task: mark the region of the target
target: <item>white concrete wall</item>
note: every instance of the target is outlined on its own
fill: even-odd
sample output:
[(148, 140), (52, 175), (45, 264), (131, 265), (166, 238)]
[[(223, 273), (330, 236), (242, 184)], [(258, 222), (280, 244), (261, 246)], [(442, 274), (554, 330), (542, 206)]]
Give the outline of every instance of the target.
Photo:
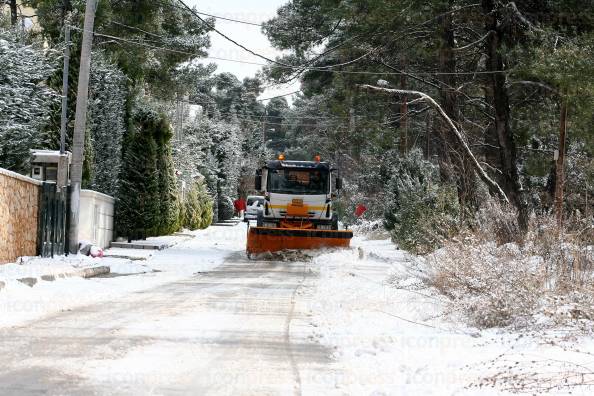
[(110, 196), (90, 190), (81, 190), (80, 203), (80, 217), (79, 240), (85, 240), (103, 248), (108, 247), (113, 238), (114, 220), (114, 209), (115, 199)]

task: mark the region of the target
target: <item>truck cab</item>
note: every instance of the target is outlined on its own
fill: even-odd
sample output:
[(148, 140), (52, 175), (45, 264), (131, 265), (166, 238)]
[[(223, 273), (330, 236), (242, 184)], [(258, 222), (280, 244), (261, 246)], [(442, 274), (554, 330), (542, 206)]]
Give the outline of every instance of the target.
[(329, 162), (315, 161), (287, 161), (282, 156), (277, 160), (267, 161), (265, 165), (256, 175), (256, 189), (263, 192), (264, 198), (264, 205), (258, 216), (258, 226), (270, 228), (293, 228), (327, 230), (338, 230), (338, 219), (333, 206), (333, 201), (336, 197), (341, 182), (338, 176), (334, 187), (332, 182), (333, 174), (338, 171), (332, 168)]

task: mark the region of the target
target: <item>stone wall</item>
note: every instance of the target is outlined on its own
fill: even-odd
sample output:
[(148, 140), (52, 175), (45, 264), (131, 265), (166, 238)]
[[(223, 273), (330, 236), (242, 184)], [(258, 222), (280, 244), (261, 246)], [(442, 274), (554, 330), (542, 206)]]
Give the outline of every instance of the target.
[(38, 211), (40, 188), (41, 183), (25, 176), (0, 168), (0, 264), (14, 262), (19, 256), (35, 256), (37, 252)]

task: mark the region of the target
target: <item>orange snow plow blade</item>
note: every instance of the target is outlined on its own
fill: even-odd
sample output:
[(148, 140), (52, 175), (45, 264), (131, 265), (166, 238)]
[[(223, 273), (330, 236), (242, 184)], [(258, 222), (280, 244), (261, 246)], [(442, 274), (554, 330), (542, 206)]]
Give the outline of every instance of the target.
[(268, 252), (275, 252), (287, 249), (317, 249), (325, 247), (349, 247), (353, 233), (349, 230), (327, 230), (305, 229), (274, 228), (258, 227), (250, 227), (248, 232), (247, 243), (247, 250), (248, 254), (254, 254)]

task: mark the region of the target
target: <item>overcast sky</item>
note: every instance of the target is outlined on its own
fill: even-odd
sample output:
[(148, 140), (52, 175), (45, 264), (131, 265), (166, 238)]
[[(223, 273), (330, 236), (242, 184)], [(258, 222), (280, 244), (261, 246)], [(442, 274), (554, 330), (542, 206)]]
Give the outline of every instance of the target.
[[(261, 23), (275, 16), (277, 8), (289, 0), (187, 0), (186, 3), (191, 6), (196, 6), (198, 11), (229, 18), (256, 23)], [(281, 53), (275, 50), (262, 32), (260, 27), (216, 19), (216, 27), (220, 31), (251, 50), (273, 59)], [(245, 51), (226, 40), (216, 33), (211, 32), (211, 47), (209, 51), (210, 56), (262, 63), (265, 61)], [(214, 60), (204, 60), (210, 62), (216, 63), (218, 67), (217, 72), (231, 72), (241, 80), (245, 77), (252, 77), (260, 70), (261, 66)], [(269, 97), (299, 90), (299, 83), (273, 88), (268, 90), (260, 97)]]

